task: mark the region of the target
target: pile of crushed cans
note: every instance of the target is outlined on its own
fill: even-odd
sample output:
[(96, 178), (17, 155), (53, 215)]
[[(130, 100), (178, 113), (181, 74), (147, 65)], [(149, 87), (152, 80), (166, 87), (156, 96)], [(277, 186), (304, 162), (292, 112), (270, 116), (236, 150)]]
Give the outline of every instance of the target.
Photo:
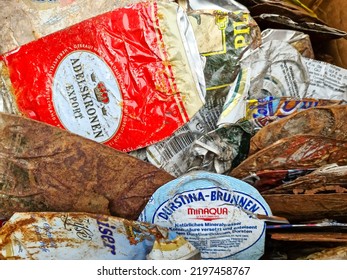
[(209, 259), (217, 260), (294, 259), (347, 259), (347, 70), (325, 61), (316, 55), (315, 44), (345, 38), (347, 33), (326, 24), (311, 8), (296, 0), (221, 0), (217, 1), (181, 0), (176, 1), (164, 0), (137, 1), (133, 0), (59, 0), (53, 1), (5, 0), (0, 3), (2, 12), (0, 46), (0, 259), (113, 259), (142, 260)]

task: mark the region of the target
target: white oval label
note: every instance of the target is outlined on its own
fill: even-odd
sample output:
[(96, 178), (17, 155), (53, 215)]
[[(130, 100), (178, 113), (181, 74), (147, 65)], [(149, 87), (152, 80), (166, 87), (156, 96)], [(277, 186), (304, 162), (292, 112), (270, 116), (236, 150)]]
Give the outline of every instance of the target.
[(74, 51), (65, 56), (58, 66), (53, 79), (52, 98), (55, 110), (61, 122), (66, 129), (72, 132), (97, 142), (105, 142), (112, 138), (117, 131), (119, 127), (122, 116), (122, 98), (117, 81), (112, 71), (106, 63), (94, 53), (87, 51)]

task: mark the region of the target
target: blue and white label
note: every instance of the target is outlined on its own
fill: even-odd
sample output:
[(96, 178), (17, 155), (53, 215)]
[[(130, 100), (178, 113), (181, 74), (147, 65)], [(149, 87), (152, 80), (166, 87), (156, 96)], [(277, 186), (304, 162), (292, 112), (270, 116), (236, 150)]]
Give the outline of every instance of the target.
[(265, 222), (255, 218), (252, 214), (272, 215), (269, 207), (257, 190), (243, 181), (227, 176), (205, 172), (194, 172), (183, 176), (163, 186), (156, 191), (140, 216), (140, 220), (160, 225), (169, 228), (185, 238), (199, 250), (203, 259), (259, 259), (264, 252), (265, 236)]

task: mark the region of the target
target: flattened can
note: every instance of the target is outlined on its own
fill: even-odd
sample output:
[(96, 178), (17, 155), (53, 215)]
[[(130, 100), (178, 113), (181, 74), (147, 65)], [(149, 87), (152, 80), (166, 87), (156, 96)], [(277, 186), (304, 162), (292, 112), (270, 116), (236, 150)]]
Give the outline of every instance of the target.
[(182, 236), (200, 251), (202, 259), (258, 259), (264, 254), (265, 234), (265, 221), (255, 218), (257, 214), (266, 215), (271, 215), (271, 210), (266, 202), (255, 188), (245, 182), (229, 176), (202, 171), (192, 171), (162, 186), (154, 193), (138, 219), (169, 228), (177, 234)]
[(82, 212), (21, 212), (13, 215), (0, 230), (0, 259), (63, 260), (124, 260), (167, 259), (186, 259), (199, 253), (195, 248), (181, 237), (170, 234), (171, 241), (168, 239), (169, 233), (167, 229), (153, 225), (106, 215), (91, 214)]
[(122, 7), (86, 20), (22, 46), (0, 56), (0, 112), (13, 113), (53, 125), (87, 138), (125, 152), (139, 149), (160, 141), (168, 137), (191, 119), (205, 103), (205, 80), (203, 74), (203, 68), (193, 32), (186, 14), (177, 4), (163, 1), (149, 1)]

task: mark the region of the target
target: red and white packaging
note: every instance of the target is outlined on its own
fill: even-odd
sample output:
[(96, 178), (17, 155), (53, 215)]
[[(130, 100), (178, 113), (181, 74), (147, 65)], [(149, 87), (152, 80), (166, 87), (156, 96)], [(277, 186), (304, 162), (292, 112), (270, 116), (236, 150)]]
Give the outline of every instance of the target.
[(0, 111), (19, 114), (65, 129), (95, 141), (125, 152), (138, 149), (160, 141), (169, 136), (189, 120), (204, 105), (205, 83), (202, 64), (192, 29), (183, 10), (176, 3), (150, 1), (131, 5), (94, 17), (25, 45), (5, 54), (0, 57)]

